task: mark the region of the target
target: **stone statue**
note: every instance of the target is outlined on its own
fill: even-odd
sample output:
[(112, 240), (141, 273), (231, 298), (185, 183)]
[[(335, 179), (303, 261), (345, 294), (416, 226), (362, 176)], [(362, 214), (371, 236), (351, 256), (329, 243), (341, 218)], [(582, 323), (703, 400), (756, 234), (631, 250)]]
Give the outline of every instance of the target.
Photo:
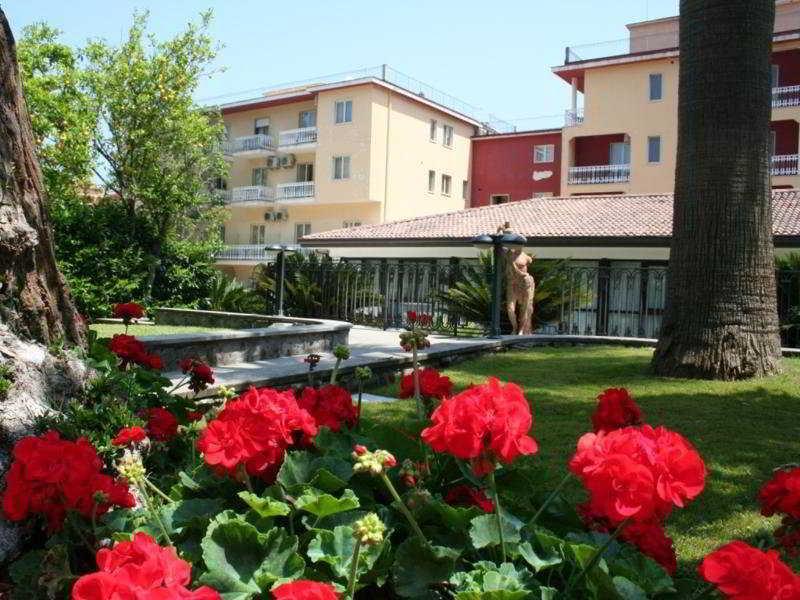
[[(535, 290), (535, 282), (533, 276), (528, 273), (528, 267), (534, 259), (521, 248), (515, 248), (507, 251), (506, 257), (507, 261), (506, 270), (507, 279), (506, 298), (506, 308), (512, 327), (512, 334), (521, 335), (532, 334), (533, 305)], [(510, 232), (509, 225), (507, 222), (502, 229), (506, 233)]]

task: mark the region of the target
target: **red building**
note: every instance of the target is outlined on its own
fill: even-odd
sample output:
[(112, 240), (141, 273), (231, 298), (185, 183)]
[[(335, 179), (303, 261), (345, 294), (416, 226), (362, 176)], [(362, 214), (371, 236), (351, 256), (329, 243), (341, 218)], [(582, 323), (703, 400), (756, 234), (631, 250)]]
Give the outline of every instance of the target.
[(477, 136), (472, 138), (471, 195), (470, 205), (474, 207), (523, 200), (541, 196), (558, 196), (560, 192), (561, 152), (561, 129), (544, 130)]

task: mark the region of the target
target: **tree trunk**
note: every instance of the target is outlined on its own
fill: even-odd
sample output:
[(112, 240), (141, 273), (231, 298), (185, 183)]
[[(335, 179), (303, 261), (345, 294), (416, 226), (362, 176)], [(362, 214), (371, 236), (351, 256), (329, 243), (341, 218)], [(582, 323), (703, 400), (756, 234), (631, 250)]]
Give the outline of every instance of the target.
[(79, 345), (85, 343), (84, 329), (55, 260), (52, 233), (44, 204), (45, 194), (34, 146), (30, 123), (22, 93), (13, 36), (4, 13), (0, 10), (0, 284), (0, 317), (18, 335), (49, 344), (61, 340)]
[(653, 359), (653, 368), (660, 375), (720, 379), (737, 379), (778, 373), (781, 355), (774, 274), (769, 163), (770, 144), (769, 125), (771, 115), (770, 64), (775, 9), (773, 0), (681, 0), (678, 144), (673, 223), (666, 310), (661, 334)]

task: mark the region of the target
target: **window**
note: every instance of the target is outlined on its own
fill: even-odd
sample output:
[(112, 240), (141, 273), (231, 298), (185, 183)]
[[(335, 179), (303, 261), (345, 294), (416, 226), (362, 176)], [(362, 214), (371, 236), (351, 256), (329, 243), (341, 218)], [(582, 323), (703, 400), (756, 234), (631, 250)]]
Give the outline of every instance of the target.
[(295, 242), (299, 241), (303, 237), (311, 234), (311, 223), (295, 223)]
[(310, 182), (314, 181), (314, 167), (313, 163), (297, 163), (297, 171), (296, 182)]
[(775, 155), (776, 147), (776, 131), (771, 129), (770, 134), (770, 156), (774, 156)]
[(453, 127), (449, 125), (443, 125), (442, 127), (443, 141), (443, 145), (447, 147), (452, 147), (453, 141)]
[(775, 88), (779, 87), (780, 83), (780, 69), (779, 65), (774, 65), (774, 63), (771, 67), (771, 88)]
[(451, 187), (452, 179), (450, 175), (442, 174), (441, 181), (441, 194), (448, 196), (451, 194)]
[(215, 177), (213, 184), (213, 189), (218, 190), (227, 190), (227, 180), (222, 177)]
[(649, 136), (648, 139), (648, 163), (659, 163), (661, 160), (661, 136)]
[(546, 145), (534, 145), (534, 163), (549, 163), (554, 161), (554, 144), (550, 144)]
[(333, 158), (333, 179), (337, 180), (350, 179), (350, 156), (337, 156)]
[(468, 198), (469, 190), (469, 185), (468, 180), (463, 180), (462, 183), (462, 198), (466, 200)]
[(437, 119), (430, 119), (429, 137), (430, 141), (435, 142), (437, 141)]
[(490, 196), (490, 203), (493, 205), (504, 204), (509, 202), (509, 194), (495, 194)]
[(251, 185), (256, 186), (263, 186), (267, 185), (267, 167), (259, 167), (252, 169), (251, 181)]
[(268, 118), (260, 118), (255, 120), (254, 125), (254, 134), (259, 135), (257, 134), (269, 135), (269, 127), (270, 123)]
[(339, 124), (344, 123), (348, 123), (352, 121), (352, 100), (347, 100), (345, 101), (339, 101), (335, 102), (335, 123)]
[(314, 127), (316, 126), (316, 110), (308, 110), (299, 112), (298, 126), (299, 128)]
[(614, 165), (626, 165), (630, 164), (630, 144), (627, 142), (620, 142), (618, 143), (610, 143), (610, 149), (609, 164)]
[(433, 193), (435, 192), (436, 180), (436, 174), (434, 170), (428, 170), (428, 192)]
[(356, 227), (361, 225), (361, 221), (344, 221), (343, 223), (343, 227), (345, 228)]
[(219, 233), (220, 239), (224, 244), (226, 240), (226, 228), (224, 224), (219, 226)]
[(662, 99), (663, 95), (663, 77), (661, 73), (649, 74), (649, 97), (650, 101), (657, 101)]
[(259, 244), (266, 244), (266, 225), (262, 224), (252, 224), (250, 232), (250, 244), (256, 245)]

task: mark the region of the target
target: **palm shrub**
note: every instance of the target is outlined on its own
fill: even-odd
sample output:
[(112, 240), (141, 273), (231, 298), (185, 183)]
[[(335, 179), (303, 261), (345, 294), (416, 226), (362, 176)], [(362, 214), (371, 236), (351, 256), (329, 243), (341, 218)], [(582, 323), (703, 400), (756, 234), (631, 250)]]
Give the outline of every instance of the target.
[(220, 273), (211, 283), (208, 295), (203, 301), (204, 308), (211, 310), (246, 313), (262, 313), (265, 309), (265, 300), (256, 290), (248, 289), (237, 281)]

